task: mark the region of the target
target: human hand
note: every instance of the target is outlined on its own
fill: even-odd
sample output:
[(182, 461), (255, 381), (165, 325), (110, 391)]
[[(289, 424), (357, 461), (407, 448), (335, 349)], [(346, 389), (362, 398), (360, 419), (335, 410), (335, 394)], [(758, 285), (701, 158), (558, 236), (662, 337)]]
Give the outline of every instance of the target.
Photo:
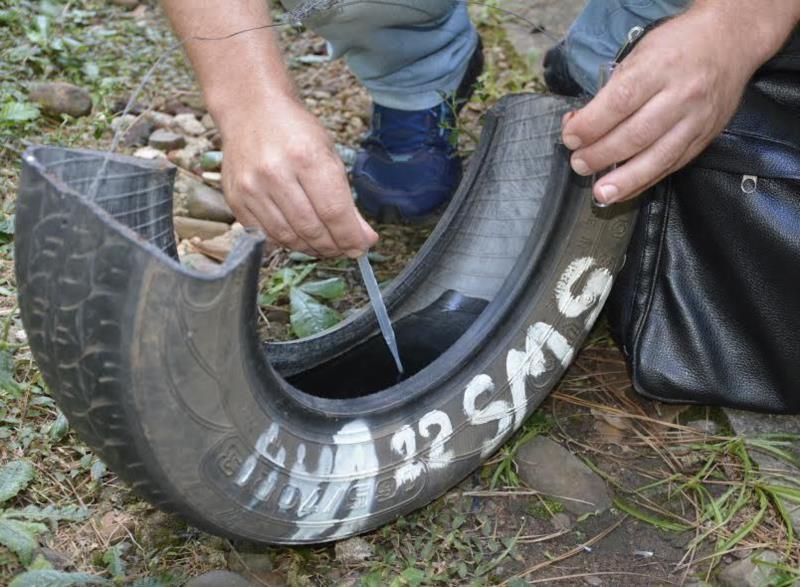
[(759, 66), (771, 56), (764, 53), (765, 42), (754, 46), (756, 32), (751, 21), (706, 6), (693, 9), (651, 31), (616, 69), (609, 82), (584, 109), (565, 115), (563, 123), (563, 142), (573, 152), (572, 165), (577, 174), (588, 176), (619, 164), (617, 168), (599, 179), (594, 187), (594, 197), (603, 204), (616, 203), (634, 197), (690, 162), (723, 130), (737, 108), (746, 85)]
[(294, 97), (288, 96), (253, 108), (242, 106), (243, 111), (232, 120), (228, 118), (222, 127), (225, 156), (223, 162), (223, 186), (226, 198), (238, 220), (246, 227), (261, 227), (270, 238), (285, 247), (321, 257), (341, 256), (358, 257), (378, 241), (378, 236), (360, 215), (354, 204), (344, 166), (334, 149), (333, 141), (324, 127)]

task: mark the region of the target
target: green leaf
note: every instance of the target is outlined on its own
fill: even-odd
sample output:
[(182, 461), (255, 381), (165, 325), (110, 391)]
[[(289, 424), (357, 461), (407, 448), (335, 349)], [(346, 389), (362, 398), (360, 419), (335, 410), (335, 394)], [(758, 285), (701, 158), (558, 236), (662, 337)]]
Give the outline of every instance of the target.
[(7, 501), (15, 496), (26, 487), (34, 479), (35, 470), (31, 462), (20, 460), (10, 462), (0, 469), (0, 503)]
[(94, 481), (100, 481), (107, 471), (107, 467), (102, 460), (96, 460), (92, 465), (90, 471), (91, 479)]
[[(14, 376), (15, 370), (15, 362), (11, 352), (0, 348), (0, 392), (5, 392), (10, 394), (15, 397), (19, 395), (21, 391), (20, 385), (16, 380)], [(0, 498), (0, 503), (2, 503), (2, 498)]]
[(104, 578), (85, 573), (73, 573), (51, 570), (32, 570), (17, 576), (8, 587), (72, 587), (90, 585), (109, 585), (110, 583)]
[(122, 544), (117, 544), (104, 553), (102, 560), (108, 570), (114, 578), (123, 577), (125, 576), (125, 564), (121, 557), (122, 553)]
[(308, 337), (323, 331), (337, 324), (341, 319), (341, 315), (331, 308), (322, 304), (298, 288), (294, 287), (290, 291), (291, 314), (290, 321), (295, 335), (301, 338)]
[(35, 105), (25, 102), (10, 101), (4, 104), (0, 110), (0, 122), (14, 123), (34, 120), (40, 116), (40, 110)]
[(88, 509), (73, 505), (63, 507), (59, 507), (50, 505), (43, 508), (33, 505), (20, 509), (5, 510), (1, 516), (8, 518), (19, 518), (30, 521), (35, 521), (55, 523), (60, 521), (75, 522), (81, 522), (88, 518), (90, 513)]
[(30, 565), (29, 564), (28, 570), (52, 570), (53, 568), (52, 564), (42, 555), (38, 554)]
[(67, 433), (69, 429), (69, 424), (67, 419), (62, 412), (59, 411), (56, 419), (50, 426), (48, 430), (48, 436), (52, 442), (59, 442)]
[(303, 283), (299, 286), (302, 291), (308, 294), (328, 300), (336, 300), (342, 298), (346, 292), (346, 282), (341, 278), (335, 277), (323, 280)]
[(314, 257), (299, 251), (293, 251), (289, 253), (289, 259), (295, 262), (303, 262), (301, 263), (313, 262), (318, 260)]
[(0, 543), (16, 554), (23, 565), (27, 565), (31, 563), (34, 551), (39, 547), (37, 535), (46, 531), (47, 527), (42, 524), (31, 522), (24, 522), (10, 519), (0, 518)]
[(422, 584), (425, 579), (426, 575), (424, 571), (411, 567), (413, 568), (407, 568), (401, 575), (407, 584), (411, 587), (417, 587)]
[(635, 518), (666, 531), (679, 532), (685, 531), (689, 529), (687, 526), (668, 520), (656, 515), (641, 510), (632, 504), (618, 497), (614, 499), (614, 506)]

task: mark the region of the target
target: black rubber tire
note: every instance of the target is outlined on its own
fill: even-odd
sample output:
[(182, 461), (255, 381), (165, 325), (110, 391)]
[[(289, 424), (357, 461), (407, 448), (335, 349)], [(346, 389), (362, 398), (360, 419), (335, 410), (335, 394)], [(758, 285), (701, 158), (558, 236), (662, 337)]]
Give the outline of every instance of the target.
[(25, 153), (17, 216), (16, 268), (22, 316), (33, 354), (54, 397), (77, 432), (117, 473), (156, 505), (179, 513), (194, 524), (217, 534), (268, 543), (297, 544), (334, 540), (369, 530), (430, 502), (480, 465), (536, 408), (559, 379), (599, 314), (623, 258), (635, 212), (631, 206), (601, 210), (591, 206), (590, 185), (570, 172), (567, 151), (556, 144), (562, 115), (575, 104), (559, 97), (515, 95), (502, 100), (487, 119), (482, 138), (458, 195), (422, 252), (386, 293), (394, 318), (413, 315), (449, 290), (484, 300), (487, 307), (455, 344), (421, 371), (398, 385), (360, 397), (333, 400), (296, 390), (280, 375), (296, 375), (346, 352), (376, 332), (374, 319), (368, 311), (326, 334), (296, 343), (262, 346), (256, 331), (255, 301), (263, 238), (258, 232), (244, 235), (218, 274), (204, 276), (178, 263), (171, 218), (171, 183), (175, 172), (168, 164), (113, 156), (93, 199), (86, 196), (104, 159), (100, 153), (35, 146)]

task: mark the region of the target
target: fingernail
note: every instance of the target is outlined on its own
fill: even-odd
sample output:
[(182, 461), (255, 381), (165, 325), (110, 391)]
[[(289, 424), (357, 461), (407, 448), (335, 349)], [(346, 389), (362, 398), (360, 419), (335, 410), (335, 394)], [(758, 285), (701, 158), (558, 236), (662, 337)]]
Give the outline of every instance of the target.
[(573, 158), (571, 161), (572, 168), (577, 174), (583, 176), (587, 176), (591, 174), (589, 167), (586, 162), (581, 159), (577, 158)]
[(576, 113), (574, 112), (576, 111), (571, 111), (566, 113), (565, 113), (563, 117), (562, 118), (562, 128), (573, 118)]
[(610, 184), (606, 184), (598, 187), (599, 194), (598, 199), (605, 203), (612, 203), (618, 199), (619, 195), (619, 189), (615, 186)]
[(581, 147), (582, 143), (581, 139), (574, 135), (567, 135), (563, 137), (563, 142), (566, 147), (571, 150), (575, 150)]

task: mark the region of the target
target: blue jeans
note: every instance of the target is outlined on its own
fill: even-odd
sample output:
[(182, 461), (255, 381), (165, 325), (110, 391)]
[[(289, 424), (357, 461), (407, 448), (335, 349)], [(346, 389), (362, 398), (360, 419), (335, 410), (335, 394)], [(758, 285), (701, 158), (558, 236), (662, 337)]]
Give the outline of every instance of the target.
[[(455, 0), (393, 0), (385, 3), (356, 0), (343, 0), (328, 9), (315, 13), (304, 23), (329, 42), (332, 58), (344, 57), (351, 69), (370, 92), (375, 102), (387, 107), (405, 110), (419, 110), (432, 107), (442, 102), (442, 95), (454, 92), (460, 83), (477, 42), (477, 34), (469, 19), (466, 4)], [(692, 0), (590, 0), (567, 34), (567, 55), (571, 74), (584, 89), (596, 93), (598, 72), (601, 64), (612, 59), (624, 41), (630, 28), (682, 11)], [(303, 0), (282, 0), (289, 11), (303, 4)]]

